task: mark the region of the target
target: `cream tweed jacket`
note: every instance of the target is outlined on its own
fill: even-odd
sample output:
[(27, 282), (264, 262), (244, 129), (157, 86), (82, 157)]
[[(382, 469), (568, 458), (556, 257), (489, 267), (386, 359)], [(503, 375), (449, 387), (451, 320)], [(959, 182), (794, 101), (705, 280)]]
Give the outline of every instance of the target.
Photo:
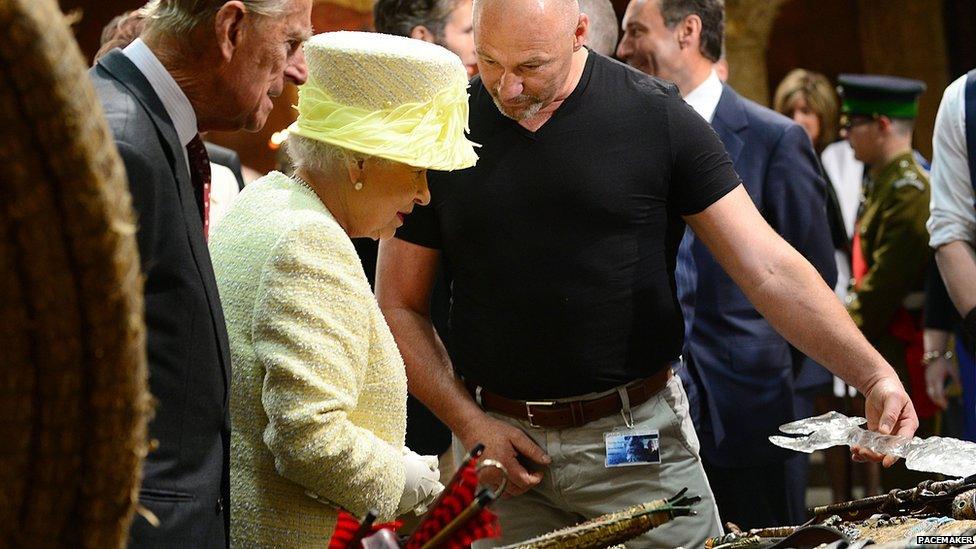
[(235, 547), (326, 547), (335, 527), (336, 505), (360, 516), (375, 507), (383, 520), (394, 518), (406, 479), (401, 458), (406, 426), (406, 379), (403, 361), (368, 283), (350, 239), (314, 193), (282, 173), (274, 172), (246, 187), (212, 235), (210, 248), (230, 340), (233, 368), (231, 402), (231, 544)]

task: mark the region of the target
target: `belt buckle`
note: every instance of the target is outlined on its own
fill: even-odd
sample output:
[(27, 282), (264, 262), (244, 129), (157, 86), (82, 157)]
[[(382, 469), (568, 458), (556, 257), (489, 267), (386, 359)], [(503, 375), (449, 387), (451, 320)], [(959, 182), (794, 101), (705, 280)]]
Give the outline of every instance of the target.
[(555, 402), (551, 401), (525, 401), (525, 406), (527, 419), (530, 426), (534, 428), (543, 428), (542, 426), (535, 424), (533, 420), (534, 416), (532, 413), (532, 406), (552, 406), (556, 404)]

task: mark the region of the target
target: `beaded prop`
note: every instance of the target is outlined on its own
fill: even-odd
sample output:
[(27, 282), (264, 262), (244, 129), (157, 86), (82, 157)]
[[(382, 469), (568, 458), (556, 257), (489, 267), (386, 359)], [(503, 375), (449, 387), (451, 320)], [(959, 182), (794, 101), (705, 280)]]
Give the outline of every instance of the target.
[[(397, 522), (373, 526), (376, 514), (371, 512), (360, 522), (347, 513), (341, 512), (329, 549), (357, 549), (371, 547), (403, 547), (407, 549), (461, 549), (480, 539), (499, 536), (500, 532), (497, 517), (486, 508), (503, 493), (507, 482), (504, 467), (492, 460), (479, 460), (485, 448), (479, 443), (469, 454), (409, 539), (402, 543), (391, 541), (396, 538), (391, 533), (396, 531), (403, 523)], [(494, 490), (480, 487), (479, 472), (489, 467), (498, 469), (502, 474), (501, 484)]]
[(327, 549), (349, 549), (361, 547), (363, 539), (368, 537), (385, 529), (395, 532), (402, 526), (403, 522), (399, 521), (374, 525), (378, 513), (373, 509), (360, 521), (346, 511), (339, 512), (335, 529)]
[(599, 517), (568, 528), (557, 530), (541, 536), (499, 549), (602, 549), (616, 545), (639, 536), (678, 517), (696, 515), (691, 506), (701, 500), (700, 496), (685, 496), (687, 487), (669, 499), (653, 501)]
[[(506, 472), (502, 466), (493, 460), (478, 460), (484, 451), (484, 445), (478, 444), (471, 451), (443, 492), (435, 502), (412, 536), (405, 545), (406, 549), (431, 549), (441, 547), (448, 549), (462, 549), (478, 539), (496, 537), (501, 533), (497, 517), (486, 508), (503, 493), (507, 483)], [(498, 469), (504, 475), (497, 489), (479, 488), (478, 473), (487, 466)]]

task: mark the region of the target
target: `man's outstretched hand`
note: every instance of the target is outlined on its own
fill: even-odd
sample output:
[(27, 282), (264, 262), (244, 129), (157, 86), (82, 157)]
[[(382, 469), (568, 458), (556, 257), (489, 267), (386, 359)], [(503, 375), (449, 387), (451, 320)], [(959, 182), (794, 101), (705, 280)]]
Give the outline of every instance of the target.
[[(883, 377), (870, 386), (866, 393), (865, 411), (868, 429), (882, 434), (902, 436), (912, 438), (919, 425), (917, 416), (909, 396), (897, 377)], [(884, 455), (859, 447), (851, 447), (852, 457), (855, 461), (881, 461), (885, 467), (889, 467), (897, 461), (898, 456)]]

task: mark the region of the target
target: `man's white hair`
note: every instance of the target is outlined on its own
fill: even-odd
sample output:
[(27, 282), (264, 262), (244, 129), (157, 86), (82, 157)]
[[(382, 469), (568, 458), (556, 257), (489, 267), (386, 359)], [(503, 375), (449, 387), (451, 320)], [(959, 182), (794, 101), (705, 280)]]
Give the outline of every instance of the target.
[[(181, 34), (189, 32), (199, 25), (210, 21), (219, 9), (225, 4), (227, 0), (151, 0), (145, 7), (147, 14), (147, 28), (171, 34)], [(262, 16), (275, 17), (283, 15), (288, 12), (289, 5), (293, 0), (240, 0), (249, 12)]]
[(612, 56), (616, 48), (619, 38), (619, 26), (613, 6), (609, 0), (579, 0), (580, 11), (586, 14), (589, 18), (588, 36), (586, 45), (595, 51), (606, 56)]

